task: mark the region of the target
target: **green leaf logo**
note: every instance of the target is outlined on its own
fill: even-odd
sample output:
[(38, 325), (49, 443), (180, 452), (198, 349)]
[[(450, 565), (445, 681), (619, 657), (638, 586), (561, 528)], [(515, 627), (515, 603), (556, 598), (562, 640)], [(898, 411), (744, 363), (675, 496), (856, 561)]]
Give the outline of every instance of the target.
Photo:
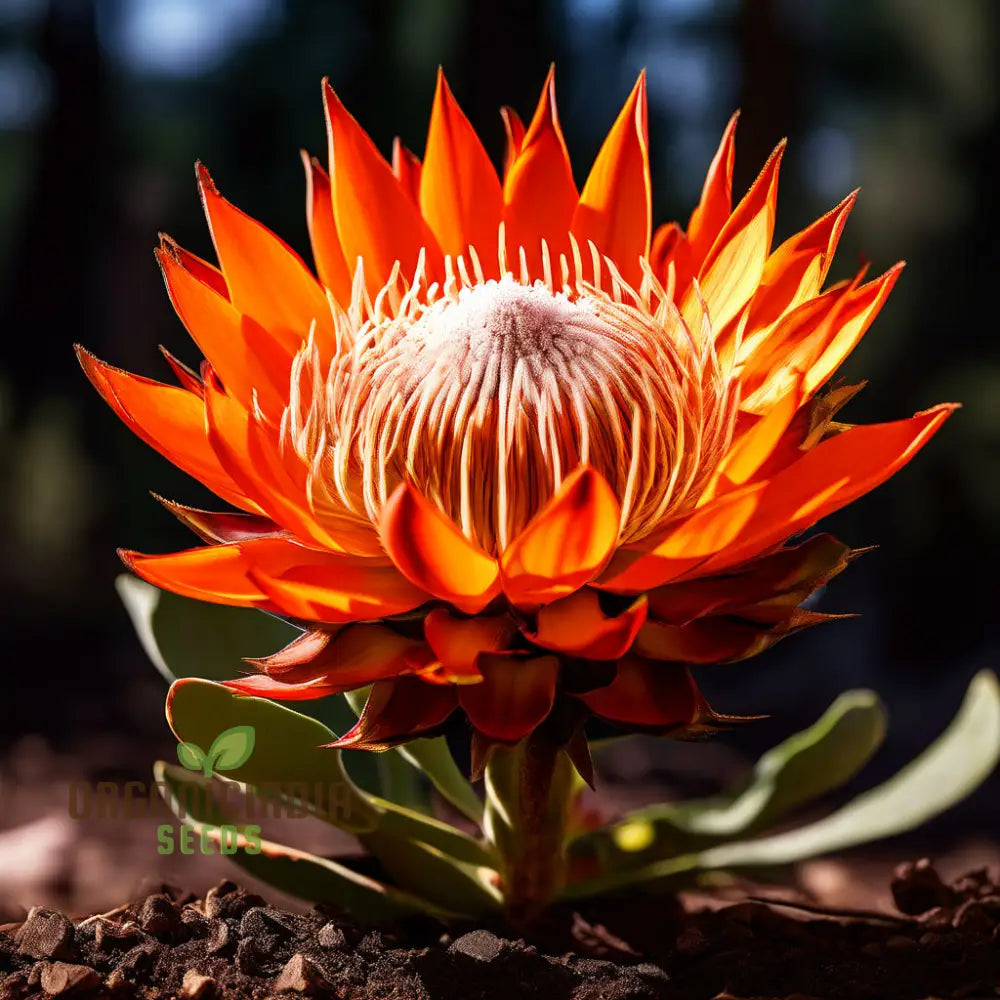
[(205, 761), (205, 754), (198, 745), (190, 742), (181, 742), (177, 747), (177, 756), (179, 761), (184, 768), (195, 771), (202, 771)]
[(215, 769), (221, 771), (228, 771), (237, 769), (249, 759), (253, 752), (255, 741), (255, 728), (249, 725), (240, 725), (225, 730), (213, 741), (208, 755)]
[(206, 777), (211, 777), (214, 771), (230, 771), (241, 767), (252, 755), (255, 742), (255, 728), (249, 725), (240, 725), (225, 730), (216, 737), (207, 753), (193, 742), (182, 742), (177, 745), (177, 757), (182, 766), (188, 770), (199, 771)]

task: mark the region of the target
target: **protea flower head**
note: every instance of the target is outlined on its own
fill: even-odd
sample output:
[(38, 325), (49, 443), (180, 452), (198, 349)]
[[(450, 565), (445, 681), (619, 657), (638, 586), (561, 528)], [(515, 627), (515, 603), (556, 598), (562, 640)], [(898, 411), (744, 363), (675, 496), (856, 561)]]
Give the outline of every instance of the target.
[(216, 268), (164, 237), (157, 254), (174, 307), (206, 358), (198, 375), (167, 354), (179, 386), (123, 373), (81, 350), (82, 366), (108, 403), (139, 436), (239, 511), (211, 514), (169, 502), (166, 506), (209, 544), (169, 555), (122, 554), (129, 568), (159, 587), (206, 601), (259, 608), (288, 617), (306, 629), (288, 648), (252, 662), (258, 673), (229, 683), (237, 691), (280, 699), (311, 699), (372, 684), (360, 722), (336, 745), (378, 750), (438, 730), (457, 709), (467, 714), (480, 747), (517, 742), (556, 716), (578, 720), (564, 738), (579, 744), (578, 721), (592, 714), (629, 729), (684, 736), (719, 722), (692, 680), (689, 666), (740, 660), (825, 617), (799, 605), (850, 561), (853, 551), (827, 534), (788, 540), (889, 478), (925, 444), (954, 408), (945, 404), (897, 422), (851, 427), (834, 417), (860, 386), (830, 386), (831, 378), (878, 313), (901, 269), (823, 286), (854, 195), (772, 251), (780, 145), (735, 208), (730, 201), (736, 117), (729, 123), (686, 231), (673, 222), (652, 231), (645, 84), (640, 77), (578, 192), (559, 125), (551, 73), (528, 126), (506, 109), (507, 153), (501, 178), (440, 75), (422, 163), (397, 142), (388, 163), (325, 83), (330, 170), (305, 157), (308, 220), (318, 279), (286, 243), (221, 197), (203, 166), (197, 176), (220, 267)]

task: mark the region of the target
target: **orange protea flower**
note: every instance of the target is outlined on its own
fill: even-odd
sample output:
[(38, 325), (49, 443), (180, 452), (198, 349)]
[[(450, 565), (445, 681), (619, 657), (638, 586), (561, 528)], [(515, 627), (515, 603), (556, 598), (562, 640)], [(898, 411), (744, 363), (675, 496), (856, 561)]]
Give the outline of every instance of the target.
[(827, 617), (798, 606), (849, 562), (852, 550), (825, 534), (789, 546), (788, 539), (885, 481), (922, 447), (954, 408), (944, 404), (899, 422), (853, 427), (833, 419), (859, 387), (825, 387), (881, 308), (901, 269), (822, 288), (854, 195), (771, 251), (781, 144), (735, 209), (731, 204), (735, 116), (727, 128), (686, 232), (673, 223), (652, 232), (644, 77), (640, 77), (578, 193), (560, 128), (551, 73), (529, 126), (506, 110), (508, 148), (502, 180), (440, 75), (423, 163), (396, 143), (390, 165), (325, 84), (331, 173), (306, 158), (308, 218), (318, 280), (287, 244), (222, 198), (202, 166), (197, 174), (220, 269), (164, 238), (157, 254), (174, 307), (205, 356), (200, 377), (168, 355), (180, 388), (129, 375), (81, 351), (81, 363), (104, 398), (138, 435), (241, 512), (212, 513), (166, 504), (209, 545), (169, 555), (122, 554), (133, 571), (157, 586), (207, 601), (254, 607), (287, 616), (306, 630), (290, 647), (254, 663), (260, 673), (229, 683), (237, 691), (282, 699), (316, 698), (373, 684), (364, 714), (338, 746), (379, 749), (431, 732), (461, 708), (482, 746), (519, 741), (556, 714), (574, 720), (563, 739), (579, 745), (579, 720), (590, 713), (629, 729), (685, 735), (718, 722), (692, 680), (688, 665), (738, 660)]

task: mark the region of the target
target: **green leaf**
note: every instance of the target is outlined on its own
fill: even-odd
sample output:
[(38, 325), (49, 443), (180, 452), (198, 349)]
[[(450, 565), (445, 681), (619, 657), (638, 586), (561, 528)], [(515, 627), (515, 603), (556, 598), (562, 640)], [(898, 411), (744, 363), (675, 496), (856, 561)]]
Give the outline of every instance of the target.
[[(421, 913), (445, 919), (454, 915), (415, 896), (358, 873), (334, 861), (264, 840), (260, 840), (260, 854), (250, 854), (244, 847), (230, 858), (247, 872), (280, 890), (311, 902), (332, 902), (349, 911), (355, 919), (365, 922), (380, 922)], [(164, 791), (169, 805), (178, 816), (199, 831), (207, 829), (209, 837), (222, 825), (232, 825), (242, 832), (247, 832), (247, 824), (238, 821), (234, 813), (226, 814), (208, 793), (212, 780), (160, 761), (154, 767), (155, 780)], [(203, 804), (194, 815), (189, 804), (193, 801)]]
[(197, 676), (215, 680), (231, 679), (247, 671), (242, 657), (268, 654), (282, 648), (300, 634), (300, 630), (280, 619), (257, 610), (206, 603), (163, 591), (134, 576), (123, 574), (117, 577), (115, 584), (143, 647), (150, 659), (169, 683), (180, 678)]
[(842, 694), (813, 726), (792, 736), (759, 758), (750, 780), (740, 793), (684, 803), (656, 805), (631, 812), (614, 825), (584, 834), (572, 844), (573, 857), (595, 857), (604, 870), (642, 866), (661, 858), (682, 854), (768, 827), (801, 806), (841, 786), (856, 775), (883, 742), (886, 725), (885, 711), (875, 692), (858, 690)]
[(498, 874), (495, 867), (461, 860), (431, 844), (403, 833), (399, 835), (384, 825), (376, 830), (361, 836), (362, 842), (376, 857), (395, 882), (439, 907), (471, 917), (480, 917), (499, 910), (502, 904)]
[(204, 765), (206, 758), (205, 754), (198, 745), (188, 742), (180, 742), (177, 747), (177, 756), (180, 763), (186, 768), (193, 771), (201, 771)]
[[(257, 610), (206, 603), (172, 594), (127, 573), (116, 578), (116, 586), (146, 654), (169, 683), (186, 676), (225, 681), (246, 673), (242, 657), (270, 653), (285, 646), (301, 632), (281, 619)], [(444, 739), (420, 741), (434, 746), (408, 752), (399, 750), (376, 756), (366, 751), (347, 751), (344, 764), (357, 782), (369, 790), (428, 812), (430, 805), (419, 781), (415, 781), (410, 767), (418, 767), (448, 800), (473, 820), (481, 819), (481, 803), (454, 764)], [(299, 703), (299, 712), (317, 719), (338, 735), (349, 729), (363, 707), (369, 688), (355, 692)], [(400, 759), (407, 761), (405, 768), (398, 765)]]
[(444, 737), (436, 737), (429, 739), (417, 739), (396, 748), (398, 755), (426, 775), (442, 797), (469, 819), (478, 824), (482, 825), (484, 808), (483, 803), (457, 765)]
[(343, 829), (356, 832), (374, 829), (380, 818), (380, 810), (348, 777), (338, 751), (323, 747), (334, 740), (334, 734), (318, 721), (263, 698), (238, 696), (220, 684), (205, 680), (189, 678), (175, 682), (167, 697), (167, 715), (175, 734), (183, 741), (208, 746), (220, 729), (247, 726), (255, 729), (255, 744), (250, 758), (229, 771), (231, 778), (277, 794), (290, 794), (302, 801), (314, 815)]
[(959, 711), (947, 730), (924, 752), (891, 779), (861, 795), (823, 819), (790, 831), (758, 839), (721, 845), (668, 858), (643, 867), (601, 875), (575, 883), (566, 890), (565, 896), (576, 898), (631, 888), (671, 889), (700, 871), (776, 867), (909, 831), (956, 804), (978, 787), (994, 771), (1000, 758), (1000, 686), (994, 673), (984, 670), (973, 678)]
[(994, 771), (1000, 758), (1000, 686), (994, 673), (983, 670), (972, 681), (958, 713), (946, 731), (922, 754), (891, 779), (861, 795), (826, 818), (800, 828), (752, 842), (723, 845), (703, 853), (705, 867), (784, 864), (907, 832), (955, 805), (972, 792)]
[[(476, 866), (495, 867), (495, 858), (484, 841), (475, 838), (451, 825), (440, 820), (406, 808), (394, 802), (378, 798), (375, 803), (382, 809), (383, 813), (378, 829), (379, 833), (422, 842), (460, 861)], [(362, 841), (368, 835), (361, 834)]]
[(225, 730), (216, 737), (212, 744), (208, 755), (215, 770), (222, 771), (232, 771), (246, 763), (253, 753), (255, 742), (255, 730), (253, 726), (245, 725), (238, 725)]

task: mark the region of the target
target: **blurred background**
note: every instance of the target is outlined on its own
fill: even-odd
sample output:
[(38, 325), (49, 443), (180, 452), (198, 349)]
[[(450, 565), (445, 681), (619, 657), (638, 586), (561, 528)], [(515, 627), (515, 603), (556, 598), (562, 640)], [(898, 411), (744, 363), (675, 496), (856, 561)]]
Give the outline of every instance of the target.
[[(147, 494), (150, 489), (197, 507), (209, 495), (128, 433), (87, 384), (71, 352), (75, 341), (128, 370), (165, 378), (159, 343), (192, 364), (198, 357), (168, 303), (151, 251), (161, 228), (201, 255), (211, 255), (191, 166), (203, 159), (225, 195), (308, 254), (300, 148), (326, 156), (319, 81), (325, 74), (384, 152), (396, 134), (421, 153), (438, 63), (496, 161), (502, 153), (501, 104), (530, 117), (548, 65), (555, 60), (562, 122), (580, 182), (641, 67), (648, 68), (655, 222), (687, 218), (727, 118), (740, 106), (735, 188), (741, 196), (778, 140), (787, 135), (776, 242), (807, 224), (860, 184), (862, 190), (831, 277), (846, 277), (863, 257), (879, 272), (903, 257), (910, 263), (884, 311), (843, 373), (870, 384), (845, 415), (855, 423), (899, 418), (946, 399), (965, 406), (915, 462), (883, 488), (823, 525), (857, 546), (879, 545), (821, 595), (820, 608), (863, 616), (806, 633), (743, 665), (700, 672), (717, 709), (771, 718), (696, 748), (646, 742), (612, 764), (615, 777), (703, 792), (765, 748), (811, 720), (845, 687), (874, 686), (891, 708), (891, 735), (864, 781), (882, 777), (924, 747), (950, 719), (973, 672), (1000, 664), (996, 572), (1000, 524), (1000, 355), (995, 303), (1000, 269), (999, 9), (993, 0), (584, 0), (211, 0), (0, 0), (0, 650), (0, 906), (54, 899), (83, 911), (115, 903), (145, 875), (162, 872), (151, 835), (134, 845), (109, 823), (82, 830), (66, 817), (65, 782), (73, 778), (144, 779), (153, 756), (173, 755), (162, 713), (164, 687), (146, 660), (115, 594), (116, 546), (162, 552), (190, 545), (188, 534)], [(998, 834), (1000, 783), (996, 781), (895, 853), (984, 843)], [(197, 881), (190, 865), (177, 877)]]

